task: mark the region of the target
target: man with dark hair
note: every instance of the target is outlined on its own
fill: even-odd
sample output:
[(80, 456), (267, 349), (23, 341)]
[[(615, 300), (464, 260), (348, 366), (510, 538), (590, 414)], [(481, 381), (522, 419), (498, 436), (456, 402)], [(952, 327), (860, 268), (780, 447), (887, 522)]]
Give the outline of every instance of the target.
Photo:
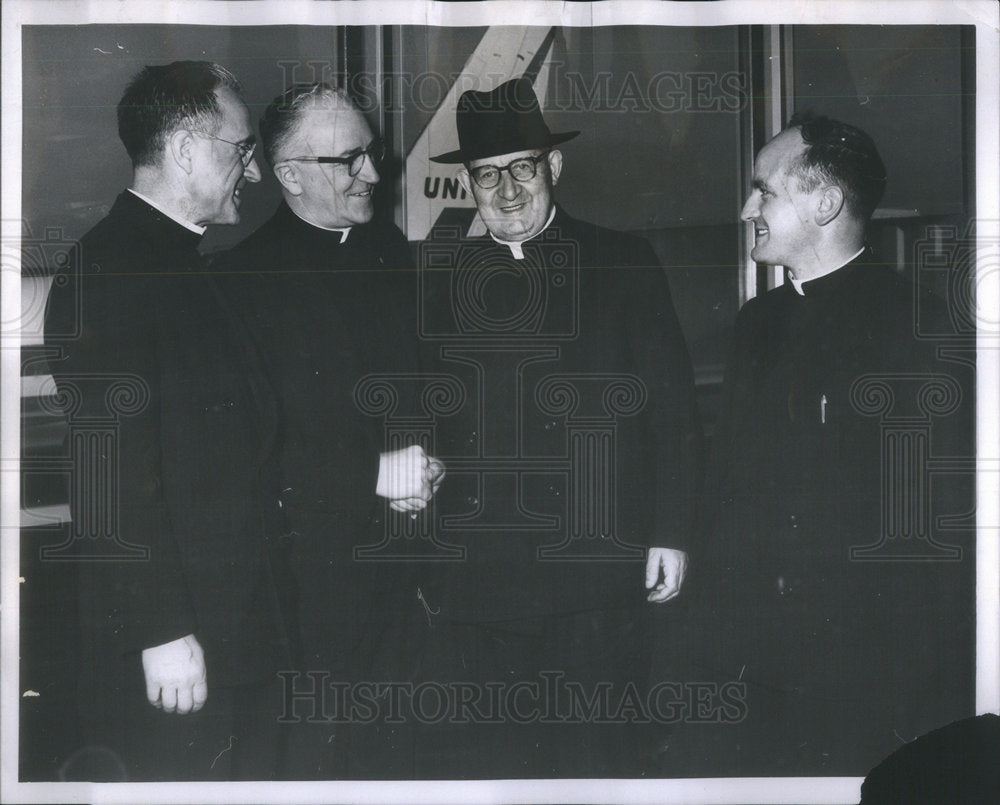
[(747, 685), (748, 718), (734, 733), (733, 774), (860, 775), (901, 741), (971, 712), (973, 701), (974, 556), (964, 530), (943, 530), (944, 515), (965, 515), (972, 510), (971, 488), (957, 471), (938, 475), (929, 483), (928, 461), (932, 456), (972, 457), (973, 366), (942, 359), (921, 332), (938, 333), (947, 319), (942, 304), (875, 257), (866, 244), (866, 228), (887, 183), (885, 168), (871, 137), (853, 126), (821, 117), (797, 117), (757, 154), (750, 194), (740, 216), (755, 229), (754, 261), (786, 268), (788, 282), (746, 303), (737, 317), (714, 448), (711, 527), (705, 541), (716, 546), (706, 571), (717, 575), (701, 611), (719, 610), (719, 627), (707, 638), (730, 649), (726, 668)]
[[(390, 447), (381, 421), (363, 411), (358, 382), (374, 376), (417, 372), (416, 275), (405, 238), (393, 224), (375, 217), (374, 197), (385, 148), (346, 93), (323, 84), (293, 86), (267, 106), (259, 125), (264, 151), (282, 190), (283, 201), (272, 217), (217, 264), (216, 272), (230, 297), (247, 318), (269, 363), (282, 408), (284, 505), (289, 524), (296, 534), (304, 670), (336, 684), (368, 682), (381, 638), (403, 608), (422, 611), (407, 562), (386, 562), (378, 553), (365, 562), (364, 553), (415, 524), (443, 479), (444, 467), (404, 437)], [(334, 738), (328, 725), (306, 723), (309, 712), (303, 712), (293, 733), (295, 767), (309, 777), (380, 776), (385, 772), (377, 749), (360, 749), (359, 743), (374, 733), (339, 723)], [(311, 678), (287, 679), (286, 693), (313, 685)]]
[[(246, 181), (260, 181), (259, 167), (253, 157), (255, 138), (248, 128), (247, 111), (239, 96), (242, 90), (236, 77), (223, 67), (206, 62), (176, 62), (165, 66), (144, 68), (128, 86), (118, 106), (119, 134), (133, 164), (134, 178), (131, 193), (165, 206), (176, 207), (185, 221), (197, 227), (209, 224), (236, 224), (239, 220), (240, 193)], [(206, 170), (195, 170), (189, 160), (207, 149), (218, 159)], [(224, 125), (228, 120), (233, 122), (240, 136), (231, 140), (221, 137), (233, 127)]]
[(128, 780), (184, 780), (270, 777), (277, 773), (277, 669), (288, 665), (291, 638), (280, 605), (291, 593), (278, 498), (280, 482), (274, 457), (276, 405), (254, 348), (205, 268), (197, 248), (206, 225), (237, 223), (243, 186), (260, 180), (248, 111), (234, 75), (207, 61), (145, 67), (129, 85), (118, 107), (119, 131), (133, 163), (133, 183), (79, 245), (80, 277), (54, 283), (47, 314), (48, 341), (61, 347), (52, 369), (69, 416), (71, 432), (113, 424), (110, 440), (74, 437), (71, 506), (79, 570), (82, 661), (79, 706), (88, 744), (111, 748)]
[[(565, 168), (559, 145), (579, 132), (550, 132), (529, 79), (522, 76), (488, 91), (466, 91), (457, 107), (458, 149), (431, 159), (460, 166), (456, 176), (475, 202), (483, 234), (439, 225), (422, 248), (424, 336), (436, 350), (436, 371), (456, 377), (465, 387), (465, 405), (436, 423), (436, 449), (452, 470), (439, 502), (438, 536), (464, 550), (464, 561), (453, 562), (421, 587), (433, 613), (411, 629), (423, 644), (422, 678), (441, 682), (474, 683), (481, 711), (494, 688), (512, 701), (519, 690), (549, 689), (537, 718), (519, 704), (497, 715), (497, 723), (447, 724), (420, 745), (428, 773), (469, 776), (622, 776), (642, 771), (636, 721), (618, 708), (644, 694), (650, 668), (648, 608), (682, 595), (700, 468), (700, 439), (690, 361), (672, 302), (666, 275), (646, 240), (575, 219), (556, 203), (555, 188)], [(566, 702), (567, 688), (596, 704), (589, 711)]]
[(824, 183), (838, 186), (843, 190), (846, 205), (854, 221), (869, 222), (882, 197), (886, 186), (886, 170), (875, 145), (866, 133), (855, 127), (805, 113), (799, 113), (790, 120), (789, 127), (799, 127), (804, 141), (809, 145), (792, 161), (790, 172), (797, 180), (800, 188), (805, 192), (811, 192)]

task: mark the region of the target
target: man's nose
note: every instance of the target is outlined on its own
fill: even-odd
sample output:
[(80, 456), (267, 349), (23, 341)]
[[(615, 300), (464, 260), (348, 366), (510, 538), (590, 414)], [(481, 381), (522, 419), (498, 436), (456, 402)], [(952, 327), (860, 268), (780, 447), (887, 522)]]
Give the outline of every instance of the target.
[(506, 200), (512, 200), (519, 194), (520, 190), (518, 183), (511, 175), (509, 171), (503, 171), (500, 175), (500, 181), (497, 194)]
[(362, 168), (356, 177), (371, 184), (377, 184), (380, 180), (380, 175), (375, 165), (374, 161), (367, 152), (364, 157)]
[(244, 177), (249, 182), (259, 182), (261, 179), (261, 172), (255, 156), (254, 155), (244, 169)]
[(759, 212), (759, 206), (757, 202), (757, 193), (755, 190), (748, 198), (743, 207), (740, 214), (741, 221), (750, 221), (757, 217)]

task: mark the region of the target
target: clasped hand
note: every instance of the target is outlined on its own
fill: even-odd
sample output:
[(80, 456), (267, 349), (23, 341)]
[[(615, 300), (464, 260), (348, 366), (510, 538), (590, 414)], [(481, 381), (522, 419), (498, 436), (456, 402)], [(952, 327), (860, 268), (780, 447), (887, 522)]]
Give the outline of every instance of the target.
[(674, 549), (651, 547), (647, 559), (645, 586), (650, 591), (647, 597), (648, 601), (659, 604), (673, 599), (680, 593), (686, 573), (688, 564), (688, 556), (686, 552)]
[(397, 511), (414, 513), (425, 508), (437, 491), (445, 475), (445, 466), (437, 459), (426, 455), (422, 447), (417, 444), (406, 448), (381, 454), (376, 494), (389, 499), (391, 508)]

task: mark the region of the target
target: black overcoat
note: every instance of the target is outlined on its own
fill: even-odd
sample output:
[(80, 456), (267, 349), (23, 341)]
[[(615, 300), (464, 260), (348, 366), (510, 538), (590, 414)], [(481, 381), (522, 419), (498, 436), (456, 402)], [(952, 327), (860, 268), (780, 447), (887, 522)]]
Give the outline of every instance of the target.
[[(862, 773), (897, 742), (969, 713), (972, 703), (974, 656), (974, 544), (968, 516), (973, 510), (974, 357), (943, 360), (939, 333), (954, 331), (940, 300), (874, 260), (868, 250), (843, 269), (803, 285), (803, 296), (789, 282), (745, 304), (737, 318), (711, 472), (713, 518), (696, 561), (705, 570), (704, 589), (713, 591), (697, 613), (706, 641), (729, 646), (728, 670), (749, 684), (749, 726), (758, 725), (757, 736), (744, 742), (762, 753), (748, 773)], [(713, 612), (720, 617), (706, 629)]]
[(257, 355), (196, 252), (199, 237), (127, 191), (119, 196), (109, 214), (82, 238), (67, 271), (54, 282), (47, 311), (47, 341), (60, 350), (51, 367), (69, 418), (74, 469), (69, 482), (74, 537), (63, 558), (78, 555), (83, 660), (80, 704), (99, 723), (124, 706), (123, 689), (142, 691), (141, 706), (146, 709), (140, 651), (193, 633), (204, 648), (210, 691), (230, 686), (264, 682), (288, 663), (291, 635), (280, 610), (294, 593), (279, 543), (283, 530), (278, 503), (279, 479), (274, 458), (276, 403)]
[(421, 321), (423, 341), (436, 372), (454, 375), (464, 392), (464, 405), (437, 418), (434, 451), (450, 469), (437, 503), (437, 535), (443, 542), (461, 547), (465, 558), (430, 586), (431, 604), (445, 620), (501, 624), (516, 620), (635, 606), (643, 601), (644, 557), (647, 546), (690, 549), (700, 472), (701, 441), (689, 355), (674, 309), (666, 275), (646, 240), (574, 219), (558, 207), (550, 226), (524, 244), (522, 260), (488, 235), (470, 239), (448, 230), (437, 230), (421, 248)]
[[(299, 586), (305, 669), (328, 672), (338, 679), (366, 674), (368, 652), (404, 597), (409, 608), (419, 608), (415, 587), (407, 582), (408, 562), (388, 560), (377, 548), (407, 518), (389, 510), (384, 499), (375, 495), (380, 452), (406, 444), (390, 444), (385, 421), (355, 388), (366, 377), (417, 373), (416, 275), (405, 238), (394, 226), (377, 221), (353, 227), (343, 243), (341, 233), (307, 224), (283, 202), (269, 220), (213, 265), (213, 273), (259, 343), (280, 401), (282, 504), (295, 538), (295, 564)], [(405, 394), (406, 382), (390, 379), (385, 381)]]

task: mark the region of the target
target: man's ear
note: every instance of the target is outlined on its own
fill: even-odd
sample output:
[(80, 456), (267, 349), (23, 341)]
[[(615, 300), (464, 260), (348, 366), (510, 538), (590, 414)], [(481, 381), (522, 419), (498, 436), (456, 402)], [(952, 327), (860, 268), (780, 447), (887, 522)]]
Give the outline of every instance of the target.
[(183, 129), (178, 129), (167, 139), (167, 157), (185, 173), (189, 175), (193, 172), (193, 150), (195, 146), (194, 138), (189, 130)]
[(820, 226), (825, 226), (837, 218), (843, 209), (844, 203), (844, 194), (842, 189), (834, 184), (823, 188), (820, 195), (815, 215), (815, 223)]
[(471, 183), (471, 177), (467, 169), (463, 167), (457, 172), (456, 176), (460, 184), (469, 196), (473, 195)]
[(294, 162), (279, 162), (273, 168), (274, 174), (285, 192), (297, 197), (304, 192), (299, 180), (298, 169)]
[(560, 151), (556, 149), (552, 149), (547, 156), (550, 174), (553, 186), (557, 184), (561, 172), (562, 160), (562, 156)]

